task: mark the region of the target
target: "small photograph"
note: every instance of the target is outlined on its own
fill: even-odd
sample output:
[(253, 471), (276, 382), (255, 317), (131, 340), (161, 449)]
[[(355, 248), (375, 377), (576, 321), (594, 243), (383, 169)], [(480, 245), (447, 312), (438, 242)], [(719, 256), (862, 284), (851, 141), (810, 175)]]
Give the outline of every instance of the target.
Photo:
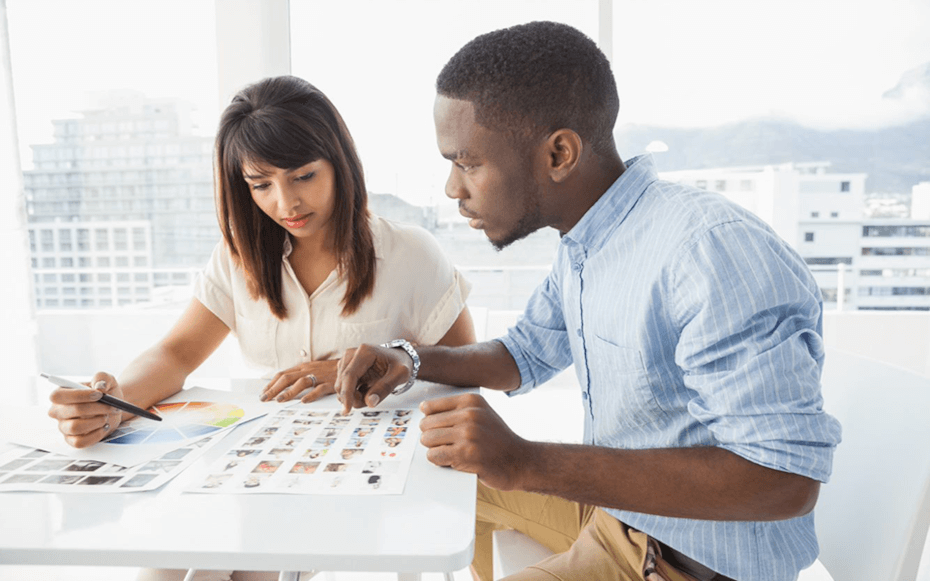
[(170, 473), (181, 463), (178, 461), (164, 461), (154, 460), (156, 461), (151, 461), (142, 466), (139, 470), (141, 472)]
[(190, 448), (178, 448), (167, 453), (163, 455), (158, 459), (162, 460), (179, 460), (183, 458), (193, 450)]
[(368, 488), (375, 490), (381, 486), (382, 482), (382, 476), (377, 474), (373, 474), (366, 477), (363, 477), (363, 481)]
[(323, 423), (323, 419), (316, 419), (299, 417), (294, 419), (290, 422), (295, 425), (301, 425), (306, 426), (319, 425)]
[(145, 486), (158, 476), (155, 474), (136, 474), (130, 478), (119, 487), (124, 488), (136, 488)]
[(228, 452), (227, 455), (235, 456), (239, 458), (243, 458), (249, 456), (260, 454), (260, 450), (253, 449), (251, 450), (239, 449), (235, 449)]
[(218, 488), (228, 481), (233, 476), (230, 474), (212, 474), (214, 475), (209, 475), (201, 486), (201, 488), (209, 489)]
[(405, 417), (410, 415), (411, 414), (411, 410), (407, 409), (403, 409), (401, 410), (395, 410), (394, 415), (396, 417)]
[(277, 427), (271, 427), (262, 429), (258, 435), (260, 437), (269, 437), (273, 436), (278, 432), (279, 428)]
[(35, 474), (25, 474), (13, 473), (12, 475), (2, 482), (2, 484), (31, 483), (39, 482), (38, 481), (43, 478), (43, 474), (39, 473)]
[(258, 447), (262, 445), (267, 441), (267, 437), (253, 437), (245, 442), (242, 446), (249, 447)]
[(319, 466), (321, 462), (297, 462), (289, 471), (289, 473), (294, 474), (314, 474)]
[(187, 445), (197, 448), (200, 448), (206, 445), (213, 440), (212, 435), (211, 437), (207, 437), (199, 439)]
[(297, 414), (297, 410), (288, 409), (284, 409), (277, 412), (276, 416), (287, 417), (293, 416)]
[(70, 463), (64, 470), (75, 472), (90, 472), (95, 471), (105, 465), (105, 462), (90, 460), (77, 460)]
[(291, 438), (300, 437), (304, 435), (309, 429), (308, 427), (295, 427), (288, 431), (285, 437)]
[(396, 418), (392, 420), (392, 425), (397, 426), (405, 426), (409, 423), (410, 419), (411, 418), (407, 417), (405, 418)]
[(277, 460), (272, 461), (265, 461), (259, 462), (256, 466), (252, 471), (254, 473), (274, 473), (281, 465), (283, 461)]
[(237, 459), (230, 460), (223, 469), (224, 472), (232, 471), (243, 463), (243, 459), (235, 458)]
[(269, 455), (279, 459), (288, 457), (293, 451), (293, 448), (274, 448), (267, 452), (268, 456)]
[(351, 422), (351, 418), (347, 416), (338, 416), (332, 418), (329, 423), (329, 426), (344, 426)]
[(364, 464), (362, 471), (363, 474), (372, 474), (380, 471), (382, 463), (381, 461), (369, 461)]
[(294, 448), (298, 446), (302, 440), (301, 438), (289, 438), (291, 439), (286, 439), (281, 442), (281, 446), (285, 448)]
[(329, 449), (309, 449), (304, 452), (303, 457), (311, 459), (315, 459), (320, 458), (326, 455)]
[(337, 438), (343, 429), (339, 428), (328, 428), (323, 430), (321, 434), (317, 437), (324, 438)]
[(367, 444), (369, 439), (367, 438), (353, 438), (347, 443), (346, 448), (364, 448)]
[(399, 437), (385, 437), (383, 443), (389, 447), (396, 447), (403, 442), (403, 438)]
[(288, 422), (286, 418), (279, 417), (275, 417), (266, 424), (268, 426), (280, 426), (286, 422)]
[(34, 472), (52, 472), (65, 470), (66, 467), (72, 463), (72, 460), (66, 458), (64, 459), (48, 459), (40, 461), (24, 469), (27, 471)]
[(75, 475), (56, 475), (48, 475), (40, 481), (41, 483), (63, 485), (69, 485), (77, 483), (84, 476), (79, 474)]
[(337, 438), (317, 438), (314, 442), (313, 446), (323, 448), (328, 448), (333, 446)]
[(30, 452), (19, 457), (22, 458), (28, 458), (32, 459), (39, 458), (43, 457), (49, 454), (49, 452), (39, 449), (35, 449)]
[(324, 418), (329, 416), (330, 412), (322, 411), (315, 411), (310, 410), (306, 411), (302, 411), (300, 415), (302, 416), (314, 418)]
[(102, 473), (111, 474), (115, 474), (122, 473), (128, 470), (130, 468), (114, 464), (106, 464), (96, 472), (99, 474)]
[(0, 467), (0, 471), (12, 471), (17, 470), (29, 464), (34, 460), (30, 459), (16, 459)]
[(390, 412), (384, 411), (361, 411), (362, 416), (369, 418), (375, 418), (389, 413)]
[(386, 435), (389, 437), (397, 437), (401, 438), (405, 436), (407, 429), (406, 427), (392, 426), (387, 429)]
[(353, 432), (353, 437), (361, 438), (365, 438), (371, 436), (373, 432), (373, 428), (367, 427), (357, 427)]
[(87, 476), (77, 483), (79, 485), (106, 486), (112, 485), (122, 479), (122, 477), (116, 476), (98, 476)]
[(380, 419), (376, 418), (367, 418), (360, 420), (359, 424), (363, 426), (376, 426), (380, 424)]
[(330, 463), (324, 468), (324, 472), (345, 472), (347, 468), (347, 464), (343, 463)]
[(362, 449), (343, 449), (340, 453), (343, 460), (351, 460), (359, 457), (363, 454), (364, 450)]
[(252, 489), (260, 487), (271, 475), (265, 474), (251, 474), (241, 481), (239, 485), (243, 488)]
[(397, 453), (392, 451), (383, 451), (380, 453), (381, 457), (388, 458), (393, 458), (397, 456)]

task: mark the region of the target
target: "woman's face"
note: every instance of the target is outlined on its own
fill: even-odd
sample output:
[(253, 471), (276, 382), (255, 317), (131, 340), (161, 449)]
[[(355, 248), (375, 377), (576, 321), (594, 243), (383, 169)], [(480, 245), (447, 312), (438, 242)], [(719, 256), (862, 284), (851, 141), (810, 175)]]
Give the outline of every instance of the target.
[(243, 163), (243, 177), (250, 189), (253, 200), (260, 209), (274, 221), (284, 227), (298, 241), (302, 239), (317, 239), (326, 241), (332, 227), (331, 221), (335, 204), (335, 172), (331, 162), (321, 158), (298, 168), (286, 170), (264, 163)]

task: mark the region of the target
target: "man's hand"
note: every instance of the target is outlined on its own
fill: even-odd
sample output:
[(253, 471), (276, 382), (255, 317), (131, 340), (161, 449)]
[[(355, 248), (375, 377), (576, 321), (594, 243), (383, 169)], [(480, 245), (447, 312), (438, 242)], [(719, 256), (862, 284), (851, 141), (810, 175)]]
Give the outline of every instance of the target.
[(421, 402), (420, 408), (426, 416), (421, 422), (421, 441), (428, 449), (427, 458), (434, 464), (451, 467), (457, 470), (476, 474), (483, 483), (490, 487), (501, 490), (520, 489), (520, 477), (531, 460), (534, 449), (532, 443), (516, 435), (497, 414), (482, 396), (475, 394), (464, 394)]
[(344, 404), (344, 414), (348, 414), (352, 408), (374, 407), (388, 396), (397, 386), (405, 384), (409, 379), (412, 368), (412, 360), (406, 352), (400, 349), (382, 347), (365, 344), (355, 349), (349, 349), (339, 361), (335, 386), (336, 397)]
[(307, 389), (311, 390), (301, 398), (302, 404), (315, 401), (326, 395), (334, 393), (334, 384), (337, 372), (337, 360), (329, 361), (313, 361), (299, 364), (291, 368), (277, 373), (264, 388), (260, 396), (261, 401), (267, 401), (273, 399), (280, 401), (289, 401)]

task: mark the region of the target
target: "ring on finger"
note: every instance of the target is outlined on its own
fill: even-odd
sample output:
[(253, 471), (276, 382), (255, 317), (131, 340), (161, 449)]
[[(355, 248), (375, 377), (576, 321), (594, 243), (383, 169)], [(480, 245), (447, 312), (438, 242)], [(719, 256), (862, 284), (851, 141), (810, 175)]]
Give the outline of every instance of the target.
[(319, 382), (314, 374), (310, 374), (305, 377), (311, 382), (310, 388), (315, 388)]

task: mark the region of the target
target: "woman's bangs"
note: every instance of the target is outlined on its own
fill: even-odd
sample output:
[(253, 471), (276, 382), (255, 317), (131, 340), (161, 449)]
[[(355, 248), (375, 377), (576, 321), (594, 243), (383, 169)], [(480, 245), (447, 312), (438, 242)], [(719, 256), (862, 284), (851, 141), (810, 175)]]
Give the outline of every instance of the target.
[(244, 119), (237, 130), (231, 137), (229, 147), (229, 158), (236, 161), (240, 172), (244, 164), (265, 164), (284, 169), (295, 169), (323, 157), (319, 141), (306, 128), (299, 118), (286, 119), (279, 111), (270, 115), (254, 114)]

